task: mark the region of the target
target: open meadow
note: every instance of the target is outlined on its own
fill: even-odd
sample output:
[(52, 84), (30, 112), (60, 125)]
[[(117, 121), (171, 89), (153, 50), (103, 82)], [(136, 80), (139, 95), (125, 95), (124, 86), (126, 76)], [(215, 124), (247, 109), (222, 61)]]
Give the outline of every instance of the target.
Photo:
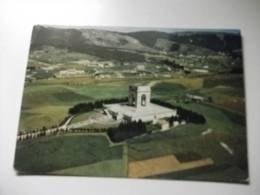
[[(182, 85), (178, 80), (172, 79), (151, 80), (143, 81), (144, 84), (155, 83), (152, 87), (154, 97), (159, 98), (172, 103), (203, 114), (207, 118), (207, 123), (202, 125), (189, 124), (177, 127), (165, 132), (160, 132), (153, 134), (149, 134), (131, 139), (126, 142), (128, 150), (128, 163), (173, 154), (181, 161), (198, 160), (202, 158), (211, 158), (214, 162), (214, 166), (199, 167), (191, 171), (183, 171), (186, 173), (170, 173), (158, 175), (158, 178), (213, 180), (232, 182), (233, 176), (236, 175), (236, 180), (243, 183), (242, 179), (247, 176), (247, 162), (246, 164), (247, 153), (244, 146), (246, 145), (245, 113), (237, 112), (243, 102), (239, 103), (237, 108), (229, 107), (223, 108), (222, 102), (220, 97), (235, 98), (239, 99), (243, 93), (232, 93), (241, 89), (232, 85), (221, 92), (218, 87), (212, 88), (203, 85), (208, 78), (201, 79), (195, 78), (183, 79)], [(103, 157), (111, 153), (105, 136), (94, 136), (85, 134), (84, 137), (77, 135), (67, 136), (61, 135), (57, 138), (47, 137), (40, 140), (33, 140), (28, 143), (19, 143), (17, 147), (16, 166), (21, 172), (42, 173), (70, 175), (111, 176), (116, 176), (120, 177), (124, 176), (122, 169), (126, 167), (122, 159), (122, 146), (115, 147), (112, 151), (119, 150), (115, 153), (115, 157)], [(58, 125), (68, 113), (68, 108), (75, 104), (80, 102), (93, 101), (100, 98), (119, 97), (123, 97), (127, 96), (127, 86), (134, 81), (122, 80), (124, 81), (102, 82), (98, 82), (94, 84), (73, 85), (73, 83), (47, 85), (39, 83), (26, 88), (24, 98), (26, 109), (22, 110), (21, 121), (21, 131), (24, 128), (28, 131), (45, 126)], [(188, 92), (194, 91), (202, 93), (209, 90), (212, 92), (211, 95), (215, 103), (203, 104), (205, 103), (183, 103), (180, 98)], [(80, 114), (71, 120), (71, 124), (87, 119), (92, 113)], [(226, 142), (234, 151), (234, 155), (231, 155), (221, 147), (220, 142)], [(208, 129), (212, 129), (212, 132), (204, 136), (201, 134)], [(31, 159), (28, 163), (25, 159), (32, 155), (36, 158)], [(104, 153), (101, 159), (98, 155), (100, 150)], [(79, 144), (80, 142), (88, 144), (88, 147)], [(72, 137), (77, 144), (73, 144)], [(214, 94), (214, 88), (216, 91), (216, 97)], [(151, 178), (157, 178), (154, 174)], [(20, 165), (19, 161), (25, 163)], [(215, 86), (219, 86), (216, 81)], [(223, 171), (220, 167), (225, 167)], [(230, 93), (227, 92), (229, 88)], [(72, 158), (75, 162), (71, 161)]]

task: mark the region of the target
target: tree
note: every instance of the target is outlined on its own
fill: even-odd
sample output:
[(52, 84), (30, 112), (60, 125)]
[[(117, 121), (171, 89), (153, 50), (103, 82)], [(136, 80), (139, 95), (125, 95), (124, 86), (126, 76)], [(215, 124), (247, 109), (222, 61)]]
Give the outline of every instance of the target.
[(213, 99), (210, 95), (208, 98), (208, 102), (211, 103), (213, 103)]
[(77, 104), (70, 108), (69, 109), (68, 113), (71, 115), (72, 114), (78, 114), (93, 111), (95, 109), (102, 108), (103, 106), (103, 104), (118, 103), (127, 101), (127, 97), (123, 98), (114, 98), (103, 100), (98, 100), (94, 102), (81, 103)]
[(125, 122), (121, 122), (118, 127), (114, 128), (109, 128), (107, 132), (108, 134), (108, 135), (113, 142), (120, 142), (133, 137), (146, 133), (146, 125), (140, 119), (138, 122), (134, 121)]

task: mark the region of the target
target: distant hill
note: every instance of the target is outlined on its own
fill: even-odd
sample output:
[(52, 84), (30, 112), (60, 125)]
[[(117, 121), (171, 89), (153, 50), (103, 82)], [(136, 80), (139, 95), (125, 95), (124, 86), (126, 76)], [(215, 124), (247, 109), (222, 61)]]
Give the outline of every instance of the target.
[[(185, 31), (170, 33), (154, 31), (142, 31), (136, 32), (128, 33), (128, 35), (136, 38), (143, 44), (150, 47), (155, 47), (158, 40), (166, 40), (170, 41), (174, 44), (188, 44), (192, 45), (206, 48), (212, 50), (216, 52), (223, 52), (228, 53), (233, 56), (241, 55), (241, 42), (241, 38), (239, 34), (233, 33), (229, 33), (225, 31), (221, 32), (222, 31), (213, 32), (197, 31), (191, 32), (193, 31)], [(174, 52), (176, 47), (172, 47), (172, 49)]]
[(76, 29), (66, 29), (49, 27), (39, 26), (35, 26), (33, 30), (31, 42), (31, 49), (36, 49), (44, 45), (48, 45), (61, 48), (76, 48), (84, 44), (85, 39), (83, 36), (81, 31)]
[(167, 39), (169, 40), (171, 34), (165, 33), (166, 32), (152, 31), (140, 31), (136, 32), (126, 33), (128, 35), (135, 38), (143, 44), (149, 47), (154, 47), (155, 44), (158, 39)]
[(171, 33), (155, 31), (142, 31), (125, 33), (121, 32), (116, 32), (104, 30), (81, 28), (83, 29), (63, 28), (59, 28), (43, 26), (34, 26), (32, 37), (31, 46), (31, 50), (39, 49), (41, 47), (45, 45), (53, 46), (59, 48), (65, 48), (77, 52), (88, 54), (109, 60), (130, 61), (145, 61), (143, 52), (155, 52), (168, 51), (170, 56), (171, 52), (197, 55), (210, 54), (218, 52), (222, 52), (235, 57), (241, 57), (241, 39), (238, 33), (229, 33), (225, 31), (208, 32), (202, 31), (180, 31)]
[(178, 43), (187, 43), (198, 46), (210, 49), (217, 52), (223, 52), (228, 53), (232, 55), (236, 55), (238, 50), (242, 51), (241, 50), (241, 38), (240, 34), (231, 33), (223, 32), (207, 32), (201, 31), (203, 32), (198, 32), (194, 31), (196, 32), (178, 32), (171, 35), (170, 40), (174, 41)]
[(45, 45), (53, 46), (59, 48), (65, 48), (74, 51), (82, 53), (86, 53), (95, 56), (109, 60), (115, 60), (140, 61), (144, 61), (144, 57), (136, 53), (131, 53), (121, 50), (124, 49), (135, 50), (139, 50), (146, 51), (147, 49), (137, 40), (128, 36), (123, 36), (118, 33), (114, 32), (104, 31), (89, 29), (65, 29), (49, 27), (39, 26), (35, 26), (33, 30), (31, 45), (31, 50), (39, 49)]

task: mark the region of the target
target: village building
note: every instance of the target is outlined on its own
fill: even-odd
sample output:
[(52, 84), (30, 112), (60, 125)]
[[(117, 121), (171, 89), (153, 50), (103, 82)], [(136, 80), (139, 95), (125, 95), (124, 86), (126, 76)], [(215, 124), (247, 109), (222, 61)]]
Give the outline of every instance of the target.
[(206, 69), (192, 69), (193, 72), (202, 73), (208, 73), (210, 72)]
[(75, 77), (80, 77), (85, 75), (85, 71), (83, 70), (72, 69), (68, 69), (66, 70), (62, 70), (55, 74), (56, 77), (59, 78)]
[(111, 75), (109, 74), (97, 74), (99, 75), (95, 75), (95, 79), (100, 79), (111, 78)]
[(116, 120), (135, 121), (143, 120), (141, 121), (146, 122), (152, 121), (155, 125), (160, 119), (178, 115), (176, 109), (172, 109), (161, 106), (150, 102), (151, 94), (151, 90), (150, 86), (134, 85), (130, 85), (129, 87), (128, 102), (115, 104), (108, 104), (104, 105), (105, 109), (104, 110), (107, 115)]
[(138, 65), (136, 66), (136, 70), (141, 71), (145, 71), (145, 65), (141, 64), (143, 65)]
[(41, 67), (41, 69), (47, 72), (52, 71), (61, 67), (57, 65), (52, 65), (54, 66)]
[(186, 94), (186, 98), (189, 100), (190, 100), (198, 102), (202, 102), (206, 99), (203, 97), (198, 95)]

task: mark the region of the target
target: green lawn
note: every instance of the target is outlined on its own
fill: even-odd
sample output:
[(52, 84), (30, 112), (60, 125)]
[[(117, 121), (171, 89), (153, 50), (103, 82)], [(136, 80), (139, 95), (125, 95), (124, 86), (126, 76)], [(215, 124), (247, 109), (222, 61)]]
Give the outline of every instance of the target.
[(207, 166), (184, 171), (174, 172), (166, 174), (158, 175), (149, 178), (162, 179), (177, 179), (177, 180), (206, 181), (218, 182), (239, 183), (247, 184), (248, 182), (244, 180), (248, 177), (248, 176), (246, 172), (241, 170), (237, 167), (223, 164), (225, 165), (216, 166), (216, 165), (211, 166)]
[(81, 166), (70, 168), (49, 172), (50, 174), (59, 175), (65, 175), (84, 176), (104, 177), (122, 177), (124, 172), (123, 168), (123, 164), (122, 159), (114, 159), (112, 160), (107, 160), (98, 162), (91, 164)]
[(22, 131), (27, 131), (27, 132), (31, 130), (38, 129), (42, 128), (44, 126), (48, 128), (52, 126), (56, 126), (60, 124), (67, 115), (67, 112), (70, 106), (68, 105), (48, 105), (50, 106), (45, 105), (47, 106), (42, 106), (34, 107), (30, 109), (23, 110), (21, 113), (19, 126), (19, 130)]
[(175, 83), (165, 82), (164, 82), (156, 84), (153, 88), (152, 86), (152, 97), (156, 98), (165, 99), (172, 99), (177, 96), (181, 96), (185, 95), (185, 93), (187, 89), (183, 85)]
[(51, 85), (37, 84), (33, 84), (24, 88), (24, 93), (22, 107), (23, 108), (25, 109), (48, 105), (72, 105), (76, 102), (93, 100), (92, 99), (92, 98), (86, 94), (82, 94), (78, 93), (68, 86), (66, 85)]
[[(21, 172), (25, 172), (34, 174), (45, 173), (58, 170), (81, 166), (109, 160), (118, 160), (122, 159), (122, 146), (116, 146), (110, 147), (108, 141), (106, 137), (101, 135), (99, 136), (79, 134), (73, 135), (67, 135), (41, 138), (29, 141), (18, 142), (16, 150), (15, 162), (14, 166), (17, 171)], [(104, 170), (106, 167), (104, 165)], [(117, 168), (121, 169), (120, 167)]]
[[(247, 148), (245, 115), (234, 111), (207, 104), (191, 103), (186, 104), (181, 101), (176, 102), (176, 97), (184, 95), (189, 92), (195, 92), (207, 95), (211, 95), (220, 99), (231, 98), (234, 96), (243, 96), (241, 89), (232, 81), (229, 88), (216, 88), (221, 78), (211, 80), (207, 80), (206, 84), (209, 88), (202, 88), (202, 79), (198, 80), (195, 86), (192, 85), (192, 79), (182, 80), (187, 83), (182, 84), (171, 81), (158, 82), (152, 88), (152, 96), (171, 103), (202, 114), (206, 119), (206, 124), (200, 125), (190, 124), (179, 126), (168, 131), (148, 134), (128, 140), (126, 149), (128, 155), (123, 157), (129, 161), (143, 160), (170, 154), (175, 154), (185, 159), (191, 154), (198, 157), (205, 158), (211, 158), (215, 163), (213, 167), (192, 170), (188, 172), (158, 176), (164, 178), (222, 181), (239, 182), (248, 175), (247, 164)], [(120, 176), (125, 175), (125, 162), (122, 163), (123, 147), (119, 146), (110, 147), (107, 139), (103, 136), (71, 135), (65, 136), (48, 137), (22, 142), (18, 142), (16, 151), (15, 168), (21, 172), (61, 174), (70, 175), (111, 176)], [(62, 119), (67, 115), (68, 108), (78, 103), (92, 101), (99, 99), (115, 98), (127, 96), (129, 84), (133, 84), (138, 82), (138, 80), (108, 82), (96, 82), (78, 85), (72, 85), (64, 83), (47, 84), (45, 83), (35, 83), (25, 88), (20, 123), (20, 130), (28, 130), (59, 124)], [(87, 113), (76, 116), (72, 121), (72, 123), (79, 121), (88, 117), (92, 113)], [(220, 146), (220, 142), (225, 142), (234, 152), (233, 156)], [(209, 128), (213, 129), (212, 133), (205, 136), (200, 134)]]
[[(210, 168), (210, 172), (208, 169), (191, 170), (183, 173), (175, 173), (159, 176), (157, 178), (185, 179), (234, 182), (240, 182), (248, 176), (247, 163), (247, 146), (245, 122), (242, 122), (245, 120), (243, 115), (232, 112), (208, 105), (191, 103), (180, 105), (186, 108), (203, 114), (206, 118), (207, 122), (205, 125), (200, 125), (190, 124), (179, 126), (168, 131), (137, 137), (128, 141), (129, 147), (129, 160), (131, 161), (142, 160), (175, 153), (178, 158), (178, 154), (188, 154), (192, 153), (203, 158), (211, 158), (214, 162), (214, 166), (219, 168)], [(225, 149), (220, 146), (220, 142), (224, 142), (234, 151), (234, 155), (230, 155)], [(211, 128), (213, 132), (205, 136), (200, 135), (206, 129)], [(226, 166), (229, 168), (220, 168)]]
[[(50, 81), (46, 83), (38, 81), (27, 85), (24, 90), (21, 113), (20, 124), (19, 130), (29, 131), (41, 128), (44, 126), (49, 127), (58, 125), (67, 114), (69, 108), (78, 103), (85, 102), (94, 101), (98, 99), (104, 99), (126, 97), (128, 93), (128, 88), (129, 84), (140, 83), (140, 81), (131, 79), (122, 81), (104, 82), (93, 82), (85, 83), (79, 79), (79, 83), (75, 84), (73, 79), (66, 82), (59, 82), (58, 78)], [(168, 82), (157, 83), (153, 88), (153, 96), (169, 100), (176, 96), (184, 93), (186, 88), (180, 84)], [(142, 83), (149, 83), (149, 80), (145, 81), (142, 81)]]
[(72, 86), (63, 84), (55, 84), (51, 85), (41, 84), (33, 84), (25, 88), (24, 93), (22, 105), (20, 123), (19, 130), (30, 131), (36, 129), (42, 128), (43, 126), (50, 127), (54, 125), (58, 125), (67, 115), (68, 109), (78, 103), (82, 102), (86, 102), (93, 101), (97, 99), (106, 99), (114, 97), (124, 97), (127, 95), (128, 85), (130, 83), (124, 82), (120, 82), (116, 83), (108, 83), (92, 84), (76, 86)]
[(76, 115), (71, 121), (70, 124), (71, 124), (83, 121), (88, 119), (91, 115), (96, 114), (94, 113), (96, 112), (92, 111), (90, 112), (89, 112), (81, 114)]
[[(207, 121), (207, 123), (209, 127), (215, 129), (213, 130), (221, 131), (238, 135), (244, 134), (246, 133), (245, 124), (245, 115), (238, 114), (234, 112), (232, 112), (215, 107), (209, 105), (193, 103), (189, 103), (187, 104), (177, 104), (180, 106), (196, 112), (200, 113), (204, 115)], [(237, 121), (238, 118), (241, 122), (239, 124)], [(244, 120), (244, 125), (243, 123)]]

